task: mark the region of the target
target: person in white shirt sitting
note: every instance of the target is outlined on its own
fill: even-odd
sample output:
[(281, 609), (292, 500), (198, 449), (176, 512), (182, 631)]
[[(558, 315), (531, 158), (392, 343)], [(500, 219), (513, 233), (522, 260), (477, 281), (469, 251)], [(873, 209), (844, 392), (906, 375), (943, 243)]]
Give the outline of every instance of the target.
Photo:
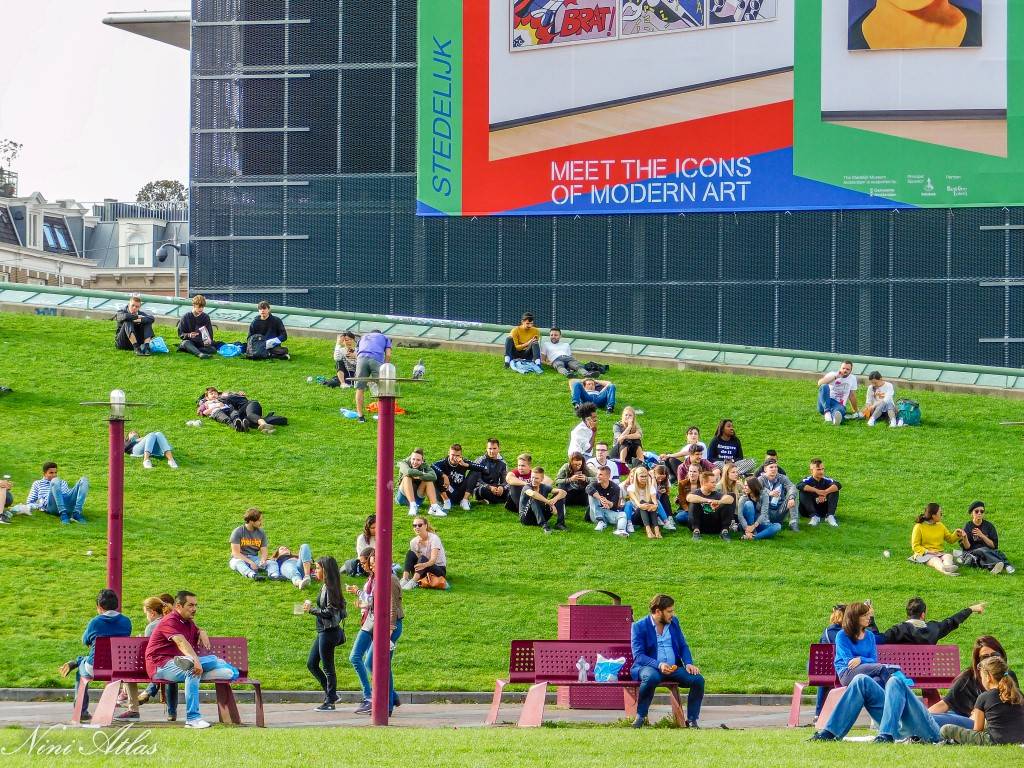
[[(818, 412), (823, 415), (825, 421), (840, 426), (845, 418), (858, 418), (856, 391), (858, 387), (857, 377), (852, 374), (853, 365), (851, 361), (843, 361), (838, 371), (828, 372), (818, 380)], [(852, 406), (853, 413), (848, 417), (846, 413), (847, 402)]]
[(611, 481), (617, 481), (620, 474), (620, 469), (617, 462), (608, 458), (609, 447), (607, 443), (602, 441), (597, 443), (594, 449), (595, 453), (594, 457), (588, 460), (587, 464), (595, 473), (599, 472), (601, 468), (608, 467)]
[(556, 372), (568, 378), (572, 378), (576, 375), (583, 377), (590, 377), (602, 374), (608, 370), (608, 366), (590, 362), (582, 365), (573, 355), (570, 343), (566, 341), (561, 341), (561, 330), (553, 326), (549, 331), (549, 339), (541, 344), (542, 357)]
[(581, 421), (574, 427), (570, 434), (570, 439), (567, 453), (569, 457), (576, 453), (582, 454), (585, 461), (589, 461), (593, 456), (594, 447), (593, 443), (597, 433), (596, 404), (586, 402), (579, 405), (575, 410)]
[(880, 417), (884, 416), (888, 419), (890, 427), (903, 426), (898, 422), (897, 409), (894, 398), (894, 387), (892, 383), (883, 379), (882, 374), (877, 370), (869, 373), (869, 383), (863, 415), (867, 418), (867, 426), (872, 427)]

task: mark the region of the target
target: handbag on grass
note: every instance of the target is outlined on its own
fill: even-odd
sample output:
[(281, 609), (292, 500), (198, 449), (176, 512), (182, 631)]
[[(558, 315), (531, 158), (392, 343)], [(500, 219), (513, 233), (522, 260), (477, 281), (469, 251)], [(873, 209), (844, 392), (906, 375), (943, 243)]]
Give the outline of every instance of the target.
[(445, 578), (432, 573), (426, 573), (419, 583), (419, 586), (423, 588), (444, 590), (448, 589), (448, 584)]

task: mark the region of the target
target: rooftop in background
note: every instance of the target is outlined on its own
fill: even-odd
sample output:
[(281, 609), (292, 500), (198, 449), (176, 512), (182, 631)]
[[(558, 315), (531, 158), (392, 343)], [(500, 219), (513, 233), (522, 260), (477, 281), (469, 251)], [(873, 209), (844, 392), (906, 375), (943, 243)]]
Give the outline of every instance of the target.
[(104, 24), (181, 48), (188, 50), (190, 46), (190, 27), (191, 13), (187, 10), (172, 11), (110, 12), (103, 20)]

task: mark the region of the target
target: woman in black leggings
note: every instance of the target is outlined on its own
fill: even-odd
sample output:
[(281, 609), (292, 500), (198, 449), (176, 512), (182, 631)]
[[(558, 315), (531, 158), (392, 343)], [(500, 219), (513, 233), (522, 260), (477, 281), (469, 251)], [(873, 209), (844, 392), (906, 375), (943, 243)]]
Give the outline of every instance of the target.
[(334, 656), (336, 647), (344, 643), (345, 637), (342, 624), (347, 612), (341, 590), (339, 568), (335, 559), (329, 555), (318, 559), (315, 566), (315, 577), (324, 584), (314, 606), (308, 599), (304, 604), (304, 610), (315, 616), (317, 633), (309, 654), (306, 666), (325, 692), (325, 700), (315, 711), (334, 711), (337, 698), (337, 682)]

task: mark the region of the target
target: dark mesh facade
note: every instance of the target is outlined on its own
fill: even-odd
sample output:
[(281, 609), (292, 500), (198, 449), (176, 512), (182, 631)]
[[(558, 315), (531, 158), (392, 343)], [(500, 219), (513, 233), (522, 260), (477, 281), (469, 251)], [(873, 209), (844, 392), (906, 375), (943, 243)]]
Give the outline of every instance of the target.
[(408, 0), (193, 0), (191, 189), (192, 291), (227, 299), (331, 309), (513, 324), (529, 308), (543, 325), (613, 333), (982, 364), (1021, 366), (1024, 345), (980, 340), (1024, 336), (1024, 290), (990, 283), (1024, 279), (1024, 232), (982, 231), (978, 227), (1024, 224), (1024, 209), (985, 209), (563, 217), (419, 218), (415, 217), (415, 3)]

